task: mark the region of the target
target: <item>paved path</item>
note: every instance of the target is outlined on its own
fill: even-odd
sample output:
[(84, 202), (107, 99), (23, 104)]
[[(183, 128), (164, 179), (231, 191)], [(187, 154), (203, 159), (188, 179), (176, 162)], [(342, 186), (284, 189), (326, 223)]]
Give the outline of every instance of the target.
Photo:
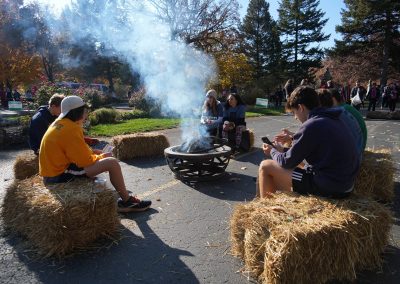
[[(195, 186), (190, 186), (174, 179), (163, 158), (135, 160), (121, 164), (130, 190), (141, 196), (145, 196), (153, 200), (153, 209), (145, 213), (138, 214), (122, 215), (123, 232), (121, 240), (97, 251), (88, 252), (60, 261), (54, 259), (46, 260), (37, 260), (24, 246), (20, 238), (6, 234), (1, 227), (0, 232), (0, 283), (187, 283), (248, 283), (247, 278), (237, 272), (242, 266), (241, 262), (229, 254), (230, 247), (229, 236), (229, 217), (236, 203), (253, 199), (255, 186), (253, 179), (256, 175), (259, 162), (264, 158), (260, 148), (256, 148), (252, 152), (242, 155), (231, 161), (227, 169), (227, 175), (218, 181), (201, 183)], [(393, 235), (392, 246), (385, 256), (386, 262), (381, 273), (370, 272), (360, 273), (359, 283), (396, 283), (399, 277), (400, 257), (400, 196), (399, 171), (397, 171), (396, 180), (397, 199), (395, 204), (396, 212), (396, 223), (393, 227)], [(400, 122), (392, 121), (368, 121), (369, 137), (368, 147), (387, 146), (393, 150), (397, 168), (400, 168)], [(254, 129), (256, 136), (256, 147), (261, 147), (260, 137), (264, 135), (272, 136), (285, 126), (295, 131), (299, 126), (292, 116), (279, 116), (248, 119), (248, 127)], [(0, 151), (0, 201), (4, 195), (5, 188), (11, 181), (13, 160), (20, 150)], [(180, 129), (172, 129), (163, 132), (169, 137), (171, 145), (180, 144)]]

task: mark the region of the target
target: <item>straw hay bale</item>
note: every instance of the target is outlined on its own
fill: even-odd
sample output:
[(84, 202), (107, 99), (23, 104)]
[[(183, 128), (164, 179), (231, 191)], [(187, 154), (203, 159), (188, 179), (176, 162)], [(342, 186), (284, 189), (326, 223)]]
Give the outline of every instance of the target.
[(354, 193), (361, 196), (374, 198), (373, 199), (385, 202), (392, 202), (394, 198), (394, 177), (395, 169), (390, 150), (388, 149), (381, 149), (377, 150), (373, 149), (366, 149), (363, 156), (363, 160), (361, 164), (360, 171), (356, 179)]
[(243, 258), (244, 256), (244, 245), (243, 241), (245, 233), (245, 227), (247, 223), (247, 219), (251, 214), (253, 210), (253, 203), (245, 203), (236, 205), (235, 209), (231, 217), (230, 223), (232, 244), (231, 249), (232, 255)]
[(169, 142), (166, 136), (162, 134), (146, 133), (140, 133), (136, 134), (122, 135), (114, 137), (112, 142), (115, 147), (114, 150), (114, 156), (121, 160), (127, 160), (132, 159), (137, 157), (141, 157), (164, 156), (164, 149), (170, 146)]
[[(355, 270), (378, 268), (382, 262), (381, 254), (384, 250), (388, 240), (392, 217), (390, 211), (384, 206), (369, 199), (353, 197), (346, 200), (337, 201), (320, 198), (299, 196), (292, 194), (277, 194), (272, 198), (253, 201), (245, 205), (241, 204), (234, 210), (235, 221), (231, 221), (232, 254), (241, 256), (244, 260), (246, 272), (263, 283), (323, 283), (333, 279), (342, 280), (354, 280), (356, 276)], [(242, 246), (244, 250), (242, 255), (236, 250)], [(232, 226), (242, 226), (236, 229)]]
[(117, 212), (115, 195), (113, 190), (105, 188), (99, 191), (94, 185), (93, 180), (81, 178), (67, 183), (47, 187), (43, 184), (42, 177), (35, 176), (24, 180), (16, 180), (7, 189), (1, 214), (5, 225), (12, 232), (20, 234), (27, 238), (29, 244), (34, 246), (37, 252), (45, 257), (54, 256), (61, 257), (78, 249), (88, 248), (92, 242), (102, 236), (111, 237), (115, 234), (120, 223)]
[(393, 111), (395, 112), (391, 112), (391, 119), (396, 120), (400, 120), (400, 111)]
[(13, 170), (14, 168), (14, 177), (17, 179), (25, 179), (34, 175), (38, 174), (39, 170), (39, 162), (37, 154), (36, 156), (32, 151), (28, 151), (18, 155), (15, 160)]
[(385, 111), (368, 111), (366, 115), (366, 118), (373, 119), (390, 119), (389, 114), (389, 112)]
[(251, 149), (254, 145), (255, 139), (255, 137), (253, 129), (247, 129), (249, 132), (250, 147)]
[(366, 117), (370, 119), (388, 119), (399, 120), (400, 118), (400, 111), (388, 112), (390, 111), (369, 111), (368, 113), (367, 111)]

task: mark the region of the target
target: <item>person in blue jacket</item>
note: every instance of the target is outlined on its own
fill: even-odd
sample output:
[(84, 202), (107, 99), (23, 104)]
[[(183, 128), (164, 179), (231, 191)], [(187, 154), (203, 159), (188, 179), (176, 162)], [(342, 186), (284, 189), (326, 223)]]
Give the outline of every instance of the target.
[(55, 121), (56, 118), (60, 115), (61, 111), (61, 102), (65, 96), (61, 94), (55, 94), (50, 98), (48, 106), (43, 106), (39, 107), (38, 111), (34, 114), (31, 120), (29, 128), (29, 143), (30, 147), (34, 152), (34, 153), (38, 155), (41, 142), (43, 137), (51, 123)]
[(231, 93), (228, 97), (225, 107), (224, 111), (222, 131), (222, 137), (231, 140), (229, 136), (234, 136), (234, 144), (237, 149), (240, 147), (242, 136), (242, 132), (246, 130), (245, 113), (245, 105), (239, 95), (235, 93)]
[[(320, 108), (318, 96), (315, 90), (307, 86), (300, 86), (293, 91), (287, 103), (286, 108), (294, 113), (295, 118), (303, 124), (293, 136), (292, 146), (286, 151), (276, 142), (274, 146), (263, 144), (264, 153), (273, 159), (264, 160), (259, 166), (259, 176), (260, 198), (267, 197), (277, 191), (292, 191), (302, 194), (310, 194), (334, 198), (344, 198), (350, 195), (353, 190), (355, 179), (360, 167), (360, 157), (357, 151), (356, 142), (349, 129), (339, 117), (343, 111), (339, 108)], [(304, 167), (298, 166), (304, 161)]]

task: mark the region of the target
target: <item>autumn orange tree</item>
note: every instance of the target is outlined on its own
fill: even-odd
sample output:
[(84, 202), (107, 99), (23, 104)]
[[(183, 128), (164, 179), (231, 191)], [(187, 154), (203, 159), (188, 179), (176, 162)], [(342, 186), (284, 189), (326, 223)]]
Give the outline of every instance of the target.
[(238, 53), (234, 51), (223, 51), (215, 54), (215, 58), (217, 63), (218, 69), (218, 75), (219, 83), (222, 88), (228, 88), (233, 85), (246, 85), (252, 80), (253, 76), (253, 69), (249, 63), (248, 65), (248, 60), (246, 56), (242, 53)]
[(41, 65), (40, 58), (34, 53), (30, 47), (29, 42), (26, 41), (23, 34), (23, 26), (17, 23), (21, 20), (19, 6), (21, 1), (0, 1), (0, 83), (1, 83), (11, 88), (21, 85), (26, 85), (35, 81), (41, 73)]

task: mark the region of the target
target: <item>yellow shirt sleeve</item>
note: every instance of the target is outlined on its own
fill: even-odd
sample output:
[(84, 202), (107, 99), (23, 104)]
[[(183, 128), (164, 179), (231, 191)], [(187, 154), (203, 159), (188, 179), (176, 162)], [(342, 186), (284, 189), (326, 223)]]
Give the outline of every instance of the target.
[(93, 164), (97, 161), (103, 158), (103, 154), (99, 155), (93, 153), (92, 149), (85, 143), (82, 129), (79, 131), (75, 131), (69, 134), (67, 143), (70, 144), (65, 148), (66, 154), (67, 159), (78, 166), (83, 168), (89, 166)]

